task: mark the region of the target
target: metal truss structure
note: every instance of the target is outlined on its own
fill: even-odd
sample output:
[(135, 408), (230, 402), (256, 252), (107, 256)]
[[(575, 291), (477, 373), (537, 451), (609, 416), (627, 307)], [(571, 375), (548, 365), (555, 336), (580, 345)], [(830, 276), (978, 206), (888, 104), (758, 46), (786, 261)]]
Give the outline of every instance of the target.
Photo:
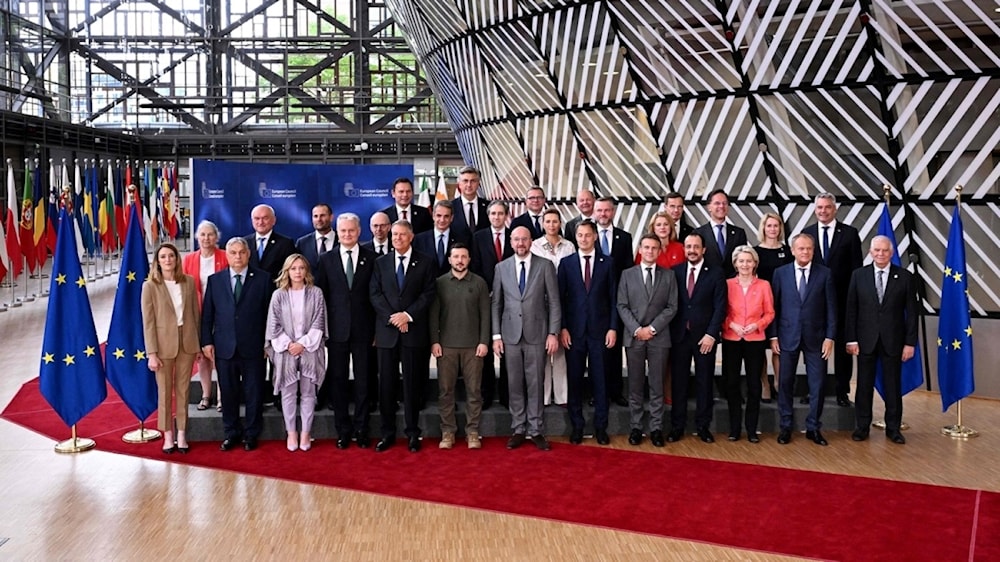
[(995, 2), (967, 0), (589, 0), (388, 0), (388, 4), (444, 106), (466, 160), (485, 170), (484, 185), (493, 196), (519, 198), (533, 185), (540, 185), (572, 216), (572, 198), (581, 187), (627, 202), (618, 213), (623, 226), (634, 232), (643, 229), (668, 190), (684, 193), (693, 222), (704, 222), (708, 215), (699, 203), (710, 190), (723, 187), (735, 202), (730, 217), (753, 233), (764, 210), (778, 210), (795, 233), (812, 221), (812, 198), (822, 191), (837, 195), (841, 219), (857, 226), (865, 238), (876, 232), (885, 184), (891, 187), (891, 212), (904, 263), (912, 263), (923, 282), (928, 313), (938, 305), (947, 227), (957, 185), (963, 185), (971, 303), (976, 316), (1000, 316), (1000, 267), (996, 266), (1000, 127), (997, 117), (1000, 104), (1000, 6)]
[(364, 0), (7, 0), (2, 22), (3, 46), (0, 109), (62, 123), (123, 132), (141, 138), (145, 157), (205, 156), (316, 161), (341, 157), (379, 159), (406, 156), (458, 155), (457, 146), (418, 64), (385, 6)]

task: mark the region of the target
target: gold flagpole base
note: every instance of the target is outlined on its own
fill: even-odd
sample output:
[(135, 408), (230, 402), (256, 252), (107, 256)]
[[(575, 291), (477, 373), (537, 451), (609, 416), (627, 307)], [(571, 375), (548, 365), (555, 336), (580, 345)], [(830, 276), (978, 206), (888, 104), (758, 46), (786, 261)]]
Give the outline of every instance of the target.
[(76, 437), (58, 443), (55, 447), (55, 452), (67, 454), (83, 452), (92, 449), (96, 447), (96, 443), (93, 439)]
[(979, 433), (978, 431), (963, 425), (954, 425), (950, 426), (946, 426), (941, 429), (941, 434), (957, 439), (966, 439), (978, 437)]
[(154, 441), (159, 439), (162, 437), (162, 433), (155, 429), (140, 428), (129, 432), (128, 432), (122, 436), (122, 441), (129, 443), (144, 443)]
[[(877, 420), (872, 423), (872, 426), (876, 428), (881, 430), (885, 430), (886, 425), (884, 420)], [(906, 422), (901, 422), (900, 429), (902, 432), (911, 428)]]

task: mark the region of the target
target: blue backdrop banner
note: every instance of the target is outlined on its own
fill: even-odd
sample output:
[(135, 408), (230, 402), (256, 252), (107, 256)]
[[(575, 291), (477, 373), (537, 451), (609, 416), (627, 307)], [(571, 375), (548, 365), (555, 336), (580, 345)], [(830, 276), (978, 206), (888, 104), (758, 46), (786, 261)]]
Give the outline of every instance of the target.
[(192, 194), (192, 235), (199, 221), (207, 219), (218, 225), (221, 233), (220, 248), (229, 237), (246, 235), (252, 232), (250, 216), (253, 207), (263, 203), (274, 207), (277, 220), (275, 231), (295, 239), (312, 231), (311, 210), (316, 203), (328, 203), (332, 208), (335, 216), (343, 212), (357, 213), (362, 219), (362, 240), (371, 239), (368, 221), (373, 213), (392, 204), (391, 191), (394, 180), (400, 177), (413, 178), (413, 165), (367, 165), (252, 163), (198, 159), (191, 162)]

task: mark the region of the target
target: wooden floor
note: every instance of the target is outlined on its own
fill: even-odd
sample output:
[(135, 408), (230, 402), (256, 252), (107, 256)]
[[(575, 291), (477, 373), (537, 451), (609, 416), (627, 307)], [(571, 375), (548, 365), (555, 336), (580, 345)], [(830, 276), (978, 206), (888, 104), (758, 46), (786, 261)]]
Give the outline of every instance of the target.
[[(109, 454), (98, 450), (76, 455), (57, 455), (50, 440), (0, 419), (0, 560), (192, 559), (228, 558), (237, 559), (461, 560), (628, 559), (685, 560), (783, 560), (792, 558), (691, 542), (306, 485)], [(644, 445), (649, 454), (672, 454), (907, 481), (1000, 491), (1000, 416), (1000, 403), (972, 398), (964, 401), (964, 421), (983, 432), (977, 440), (957, 441), (940, 435), (939, 428), (955, 422), (954, 411), (942, 415), (938, 395), (917, 391), (904, 398), (908, 445), (901, 447), (889, 443), (877, 432), (867, 443), (853, 443), (848, 432), (828, 433), (829, 447), (817, 447), (798, 435), (788, 447), (776, 444), (773, 435), (764, 435), (761, 445), (721, 441), (709, 446), (690, 438), (661, 450)], [(0, 408), (5, 407), (22, 383), (37, 376), (46, 300), (0, 314), (0, 366)], [(116, 278), (110, 277), (90, 285), (99, 337), (106, 336)], [(623, 436), (615, 436), (611, 446), (630, 448)], [(0, 301), (8, 301), (9, 289), (4, 289)], [(780, 532), (762, 523), (763, 532)]]

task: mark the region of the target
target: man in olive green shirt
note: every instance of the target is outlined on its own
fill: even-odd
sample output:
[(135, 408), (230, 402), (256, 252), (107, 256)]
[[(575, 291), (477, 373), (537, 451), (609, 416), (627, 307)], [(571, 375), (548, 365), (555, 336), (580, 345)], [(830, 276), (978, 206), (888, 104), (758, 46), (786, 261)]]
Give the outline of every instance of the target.
[(442, 438), (440, 449), (451, 449), (454, 445), (457, 428), (455, 416), (455, 388), (460, 367), (464, 377), (467, 396), (466, 415), (466, 439), (470, 449), (481, 449), (479, 428), (482, 406), (481, 383), (483, 359), (487, 355), (490, 338), (490, 296), (488, 287), (481, 277), (469, 271), (470, 251), (466, 243), (456, 242), (449, 249), (448, 260), (452, 270), (436, 279), (436, 296), (430, 311), (431, 352), (437, 361)]

